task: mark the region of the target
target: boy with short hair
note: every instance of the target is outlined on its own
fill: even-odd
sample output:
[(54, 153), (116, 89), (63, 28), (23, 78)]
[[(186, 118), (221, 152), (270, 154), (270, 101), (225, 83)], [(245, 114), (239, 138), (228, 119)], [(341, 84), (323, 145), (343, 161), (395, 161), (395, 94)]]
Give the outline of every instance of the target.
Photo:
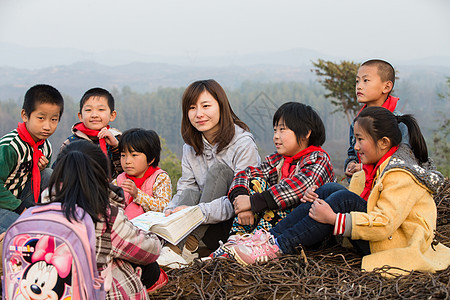
[(51, 145), (48, 139), (55, 131), (62, 115), (64, 106), (63, 98), (57, 89), (48, 85), (40, 84), (32, 87), (25, 93), (21, 116), (23, 123), (19, 123), (17, 128), (0, 138), (0, 233), (4, 232), (19, 216), (25, 209), (39, 202), (40, 193), (46, 187), (52, 171), (47, 167), (51, 159), (52, 151)]
[[(360, 64), (356, 78), (356, 91), (357, 101), (364, 104), (360, 112), (366, 107), (379, 106), (386, 108), (396, 115), (402, 115), (402, 113), (396, 109), (399, 99), (390, 95), (395, 82), (395, 71), (392, 65), (384, 60), (376, 59), (372, 59)], [(361, 164), (354, 148), (355, 142), (353, 122), (350, 127), (349, 140), (350, 147), (347, 152), (348, 156), (344, 164), (344, 171), (346, 176), (350, 179), (357, 172), (361, 170)], [(402, 133), (402, 143), (409, 144), (408, 130), (405, 124), (399, 122), (399, 127)]]
[(110, 127), (109, 123), (115, 121), (116, 115), (114, 99), (110, 92), (102, 88), (96, 87), (85, 92), (80, 101), (80, 109), (78, 113), (79, 122), (72, 126), (72, 134), (61, 146), (61, 150), (70, 142), (82, 139), (89, 141), (99, 146), (112, 163), (111, 168), (111, 172), (114, 179), (117, 175), (123, 172), (120, 162), (119, 141), (121, 134), (119, 130)]

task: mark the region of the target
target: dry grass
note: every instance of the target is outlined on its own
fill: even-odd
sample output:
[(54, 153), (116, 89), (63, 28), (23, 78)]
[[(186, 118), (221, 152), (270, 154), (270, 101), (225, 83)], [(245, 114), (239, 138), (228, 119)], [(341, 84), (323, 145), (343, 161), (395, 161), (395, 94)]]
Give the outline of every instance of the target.
[[(315, 299), (391, 299), (395, 298), (412, 299), (450, 299), (450, 267), (443, 271), (433, 273), (412, 272), (407, 275), (396, 276), (388, 278), (379, 274), (384, 272), (389, 273), (396, 270), (388, 267), (378, 273), (370, 272), (364, 272), (360, 270), (361, 258), (352, 252), (339, 246), (334, 246), (325, 250), (311, 251), (297, 255), (284, 256), (276, 261), (272, 261), (266, 264), (245, 267), (240, 265), (232, 259), (219, 259), (203, 262), (198, 260), (188, 268), (168, 271), (169, 283), (159, 291), (150, 295), (151, 299), (294, 299), (298, 298)], [(444, 189), (435, 198), (438, 207), (437, 240), (450, 247), (450, 184), (447, 179)]]

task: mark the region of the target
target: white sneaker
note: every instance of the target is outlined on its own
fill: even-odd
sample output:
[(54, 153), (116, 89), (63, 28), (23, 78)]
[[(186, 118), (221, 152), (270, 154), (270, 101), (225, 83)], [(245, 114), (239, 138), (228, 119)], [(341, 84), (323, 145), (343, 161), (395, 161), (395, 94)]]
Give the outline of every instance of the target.
[(161, 250), (159, 258), (157, 259), (157, 263), (161, 266), (163, 266), (174, 269), (184, 268), (184, 267), (188, 266), (189, 263), (180, 255), (168, 247), (166, 246), (161, 249)]
[(192, 251), (188, 250), (184, 245), (182, 252), (182, 256), (188, 264), (192, 263), (195, 258), (199, 258), (199, 254), (198, 253), (194, 253), (198, 248), (191, 252)]

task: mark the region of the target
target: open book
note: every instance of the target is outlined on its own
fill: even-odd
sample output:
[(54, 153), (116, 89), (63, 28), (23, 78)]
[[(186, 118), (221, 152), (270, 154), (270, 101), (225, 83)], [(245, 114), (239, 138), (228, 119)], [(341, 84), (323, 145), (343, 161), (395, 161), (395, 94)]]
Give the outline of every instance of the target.
[(202, 223), (205, 218), (199, 206), (191, 206), (165, 217), (164, 213), (149, 211), (132, 219), (131, 222), (137, 227), (144, 230), (152, 232), (175, 245), (179, 243), (184, 238)]

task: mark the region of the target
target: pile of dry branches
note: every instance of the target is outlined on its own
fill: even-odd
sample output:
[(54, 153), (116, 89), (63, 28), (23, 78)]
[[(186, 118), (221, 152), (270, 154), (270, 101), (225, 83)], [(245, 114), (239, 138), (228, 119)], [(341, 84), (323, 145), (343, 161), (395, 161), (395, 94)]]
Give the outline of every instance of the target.
[[(195, 261), (193, 265), (183, 269), (168, 270), (169, 283), (158, 291), (150, 295), (150, 299), (290, 299), (297, 298), (320, 299), (388, 299), (397, 298), (420, 299), (450, 299), (450, 267), (443, 271), (432, 273), (412, 272), (407, 275), (398, 275), (388, 278), (379, 274), (385, 272), (390, 274), (396, 270), (392, 268), (385, 268), (378, 273), (372, 272), (364, 272), (360, 270), (361, 258), (349, 250), (336, 245), (325, 250), (303, 252), (298, 255), (284, 256), (277, 260), (264, 264), (244, 267), (231, 259), (216, 259), (203, 262), (199, 260)], [(444, 188), (435, 198), (438, 209), (438, 216), (437, 239), (450, 248), (450, 185), (448, 179)]]

